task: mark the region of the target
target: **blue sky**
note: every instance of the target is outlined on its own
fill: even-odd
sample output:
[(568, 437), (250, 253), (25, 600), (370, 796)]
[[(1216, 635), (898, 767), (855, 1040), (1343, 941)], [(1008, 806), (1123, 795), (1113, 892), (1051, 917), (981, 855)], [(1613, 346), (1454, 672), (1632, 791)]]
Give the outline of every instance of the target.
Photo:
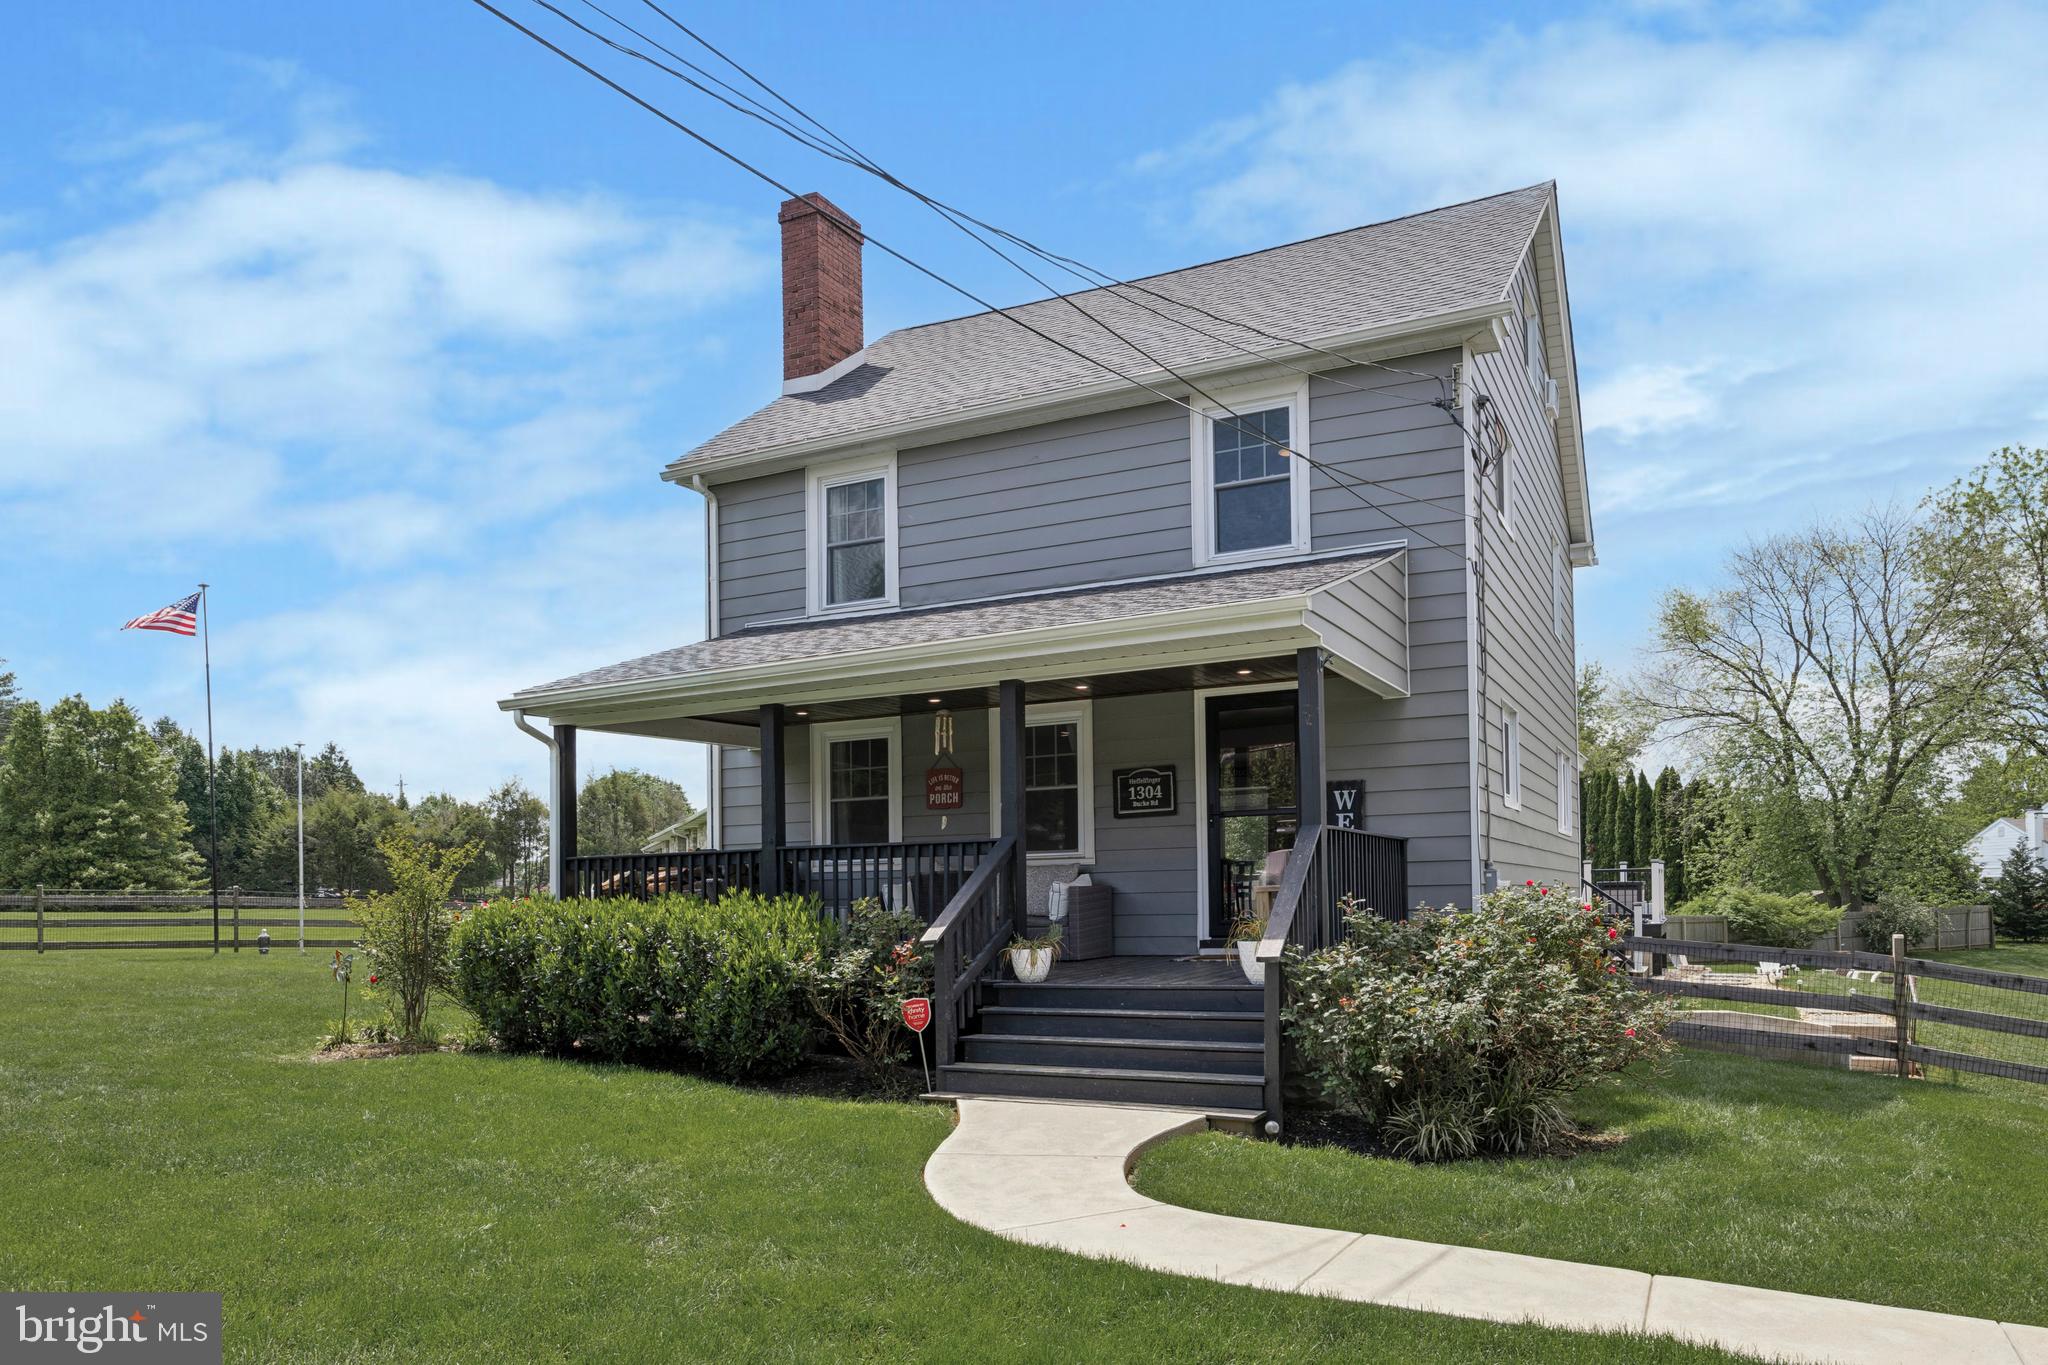
[[(660, 463), (772, 396), (780, 377), (773, 193), (461, 1), (330, 5), (105, 3), (16, 13), (0, 77), (0, 580), (0, 650), (30, 696), (126, 697), (147, 713), (202, 720), (196, 650), (116, 628), (203, 578), (215, 585), (216, 718), (224, 744), (340, 741), (372, 783), (477, 795), (511, 773), (539, 786), (542, 752), (491, 705), (511, 688), (701, 634), (701, 508), (655, 479)], [(906, 178), (1023, 234), (1129, 276), (1554, 178), (1559, 180), (1603, 566), (1580, 574), (1580, 651), (1624, 670), (1663, 586), (1705, 582), (1736, 540), (1947, 481), (1999, 444), (2048, 442), (2048, 124), (2048, 17), (2039, 6), (1830, 7), (1645, 3), (1531, 11), (1525, 6), (1235, 6), (692, 6), (674, 11)], [(720, 111), (665, 77), (613, 57), (604, 67), (800, 188), (829, 193), (882, 237), (1003, 302), (1034, 291), (906, 199)], [(957, 298), (870, 252), (868, 333), (967, 311)], [(591, 739), (586, 764), (637, 763), (702, 788), (702, 760), (683, 746)], [(604, 5), (681, 49), (639, 0)], [(528, 0), (500, 0), (523, 23), (567, 32)]]

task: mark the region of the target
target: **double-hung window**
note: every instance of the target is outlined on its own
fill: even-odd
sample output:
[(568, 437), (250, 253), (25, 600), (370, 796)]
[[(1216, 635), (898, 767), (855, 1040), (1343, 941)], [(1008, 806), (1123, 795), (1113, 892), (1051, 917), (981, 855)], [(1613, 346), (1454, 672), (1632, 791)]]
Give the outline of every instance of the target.
[(892, 605), (896, 598), (896, 559), (893, 463), (870, 464), (811, 472), (808, 487), (809, 608), (813, 613)]
[(1296, 454), (1306, 448), (1306, 393), (1298, 387), (1239, 396), (1224, 395), (1229, 410), (1211, 409), (1195, 414), (1193, 439), (1196, 557), (1199, 563), (1297, 553), (1309, 548), (1308, 500), (1310, 466)]
[[(1023, 751), (1025, 850), (1034, 859), (1091, 863), (1095, 855), (1092, 749), (1092, 705), (1084, 701), (1071, 704), (1034, 705), (1027, 709)], [(999, 716), (990, 710), (991, 810), (999, 810), (1001, 802), (1001, 766)]]
[(900, 722), (890, 720), (812, 726), (812, 818), (817, 841), (836, 844), (893, 842), (900, 837)]

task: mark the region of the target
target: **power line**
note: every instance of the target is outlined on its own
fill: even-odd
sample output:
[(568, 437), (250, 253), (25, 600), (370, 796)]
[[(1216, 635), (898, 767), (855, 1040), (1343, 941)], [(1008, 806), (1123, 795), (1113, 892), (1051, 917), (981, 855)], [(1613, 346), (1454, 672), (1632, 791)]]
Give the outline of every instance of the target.
[[(586, 25), (547, 0), (533, 1), (585, 34), (688, 85), (738, 113), (751, 117), (820, 154), (871, 173), (931, 208), (940, 217), (1115, 339), (1227, 415), (1228, 424), (1247, 434), (1253, 434), (1243, 424), (1243, 416), (1084, 306), (1069, 291), (1062, 291), (966, 225), (971, 223), (1017, 244), (1085, 281), (1089, 278), (1068, 258), (1058, 257), (1012, 233), (969, 215), (903, 182), (846, 140), (652, 1), (644, 0), (648, 7), (818, 129), (845, 151), (828, 147), (752, 97), (608, 11), (593, 0), (581, 0), (586, 7), (678, 61), (751, 107), (745, 108), (685, 74)], [(1374, 512), (1386, 517), (1384, 508), (1359, 494), (1358, 486), (1370, 486), (1397, 500), (1432, 505), (1461, 516), (1465, 509), (1442, 500), (1415, 496), (1366, 477), (1339, 470), (1288, 446), (1281, 446), (1285, 458), (1300, 458), (1308, 467), (1319, 470)], [(1111, 291), (1111, 295), (1176, 325), (1263, 361), (1364, 394), (1378, 391), (1292, 364), (1214, 334), (1138, 301)], [(1436, 382), (1446, 397), (1426, 404), (1446, 412), (1454, 426), (1464, 429), (1449, 399), (1444, 377), (1368, 361), (1358, 361), (1334, 351), (1323, 351), (1337, 359)], [(1146, 289), (1142, 291), (1191, 309), (1197, 306)], [(1270, 338), (1309, 349), (1322, 349), (1264, 332)], [(1207, 314), (1229, 325), (1258, 330), (1215, 314)], [(1410, 530), (1408, 524), (1387, 516), (1393, 525)], [(1093, 363), (1102, 364), (1093, 357), (1085, 357)]]
[[(802, 197), (790, 187), (495, 7), (489, 0), (472, 0), (476, 5), (729, 162), (793, 199)], [(1067, 353), (1196, 416), (1224, 422), (1163, 389), (1063, 341), (935, 271), (868, 233), (864, 239), (901, 263)], [(1363, 505), (1387, 519), (1391, 524), (1450, 554), (1463, 554), (1388, 513), (1384, 508), (1358, 494), (1354, 482), (1379, 488), (1399, 501), (1444, 506), (1434, 500), (1418, 498), (1357, 475), (1340, 475), (1285, 445), (1282, 450), (1313, 468), (1321, 468)], [(1262, 444), (1276, 444), (1264, 433), (1245, 426), (1234, 412), (1225, 423)], [(1169, 373), (1199, 393), (1199, 388), (1169, 369)], [(1453, 510), (1462, 518), (1466, 510), (1461, 506)], [(562, 12), (538, 0), (554, 13)]]

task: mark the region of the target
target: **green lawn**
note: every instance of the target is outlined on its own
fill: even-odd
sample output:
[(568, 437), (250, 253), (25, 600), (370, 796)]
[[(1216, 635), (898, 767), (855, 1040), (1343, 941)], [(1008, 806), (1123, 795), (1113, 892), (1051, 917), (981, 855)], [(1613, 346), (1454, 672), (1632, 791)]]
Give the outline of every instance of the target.
[[(233, 1361), (666, 1361), (684, 1359), (1294, 1359), (1315, 1356), (1411, 1361), (1720, 1361), (1722, 1354), (1675, 1345), (1488, 1324), (1206, 1284), (1014, 1245), (955, 1223), (924, 1196), (919, 1170), (949, 1129), (943, 1108), (791, 1098), (631, 1068), (470, 1053), (313, 1064), (307, 1052), (339, 1007), (321, 956), (173, 951), (0, 954), (0, 1147), (6, 1154), (8, 1216), (0, 1219), (0, 1282), (19, 1290), (174, 1289), (224, 1291), (227, 1353)], [(1309, 1155), (1233, 1141), (1189, 1152), (1239, 1185)], [(1439, 1173), (1446, 1207), (1463, 1207), (1471, 1174)], [(1697, 1224), (1720, 1218), (1727, 1201), (1703, 1194)], [(1789, 1196), (1776, 1184), (1756, 1196), (1771, 1207)], [(1951, 1264), (1962, 1241), (1930, 1259)]]
[(2010, 941), (1989, 949), (1954, 950), (1943, 952), (1916, 954), (1921, 957), (1969, 966), (2036, 976), (2048, 976), (2048, 942), (2026, 942)]
[(1575, 1158), (1481, 1162), (1434, 1169), (1327, 1148), (1294, 1148), (1210, 1135), (1176, 1139), (1142, 1158), (1136, 1184), (1155, 1198), (1218, 1211), (1618, 1265), (1637, 1269), (2048, 1325), (2040, 1240), (2048, 1209), (2048, 1088), (1991, 1080), (1911, 1082), (1796, 1064), (1686, 1050), (1664, 1075), (1584, 1092), (1576, 1107), (1582, 1123), (1628, 1134), (1618, 1147)]

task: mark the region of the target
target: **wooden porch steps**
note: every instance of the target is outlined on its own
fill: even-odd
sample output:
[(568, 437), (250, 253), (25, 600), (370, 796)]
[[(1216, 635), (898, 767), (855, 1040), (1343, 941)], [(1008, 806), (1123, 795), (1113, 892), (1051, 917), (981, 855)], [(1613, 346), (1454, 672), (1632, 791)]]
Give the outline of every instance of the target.
[(941, 1087), (947, 1092), (971, 1095), (1157, 1105), (1218, 1112), (1257, 1113), (1265, 1105), (1262, 993), (1244, 981), (1234, 964), (1128, 960), (1061, 964), (1047, 982), (984, 981), (974, 1030), (960, 1037), (960, 1056), (939, 1066)]

